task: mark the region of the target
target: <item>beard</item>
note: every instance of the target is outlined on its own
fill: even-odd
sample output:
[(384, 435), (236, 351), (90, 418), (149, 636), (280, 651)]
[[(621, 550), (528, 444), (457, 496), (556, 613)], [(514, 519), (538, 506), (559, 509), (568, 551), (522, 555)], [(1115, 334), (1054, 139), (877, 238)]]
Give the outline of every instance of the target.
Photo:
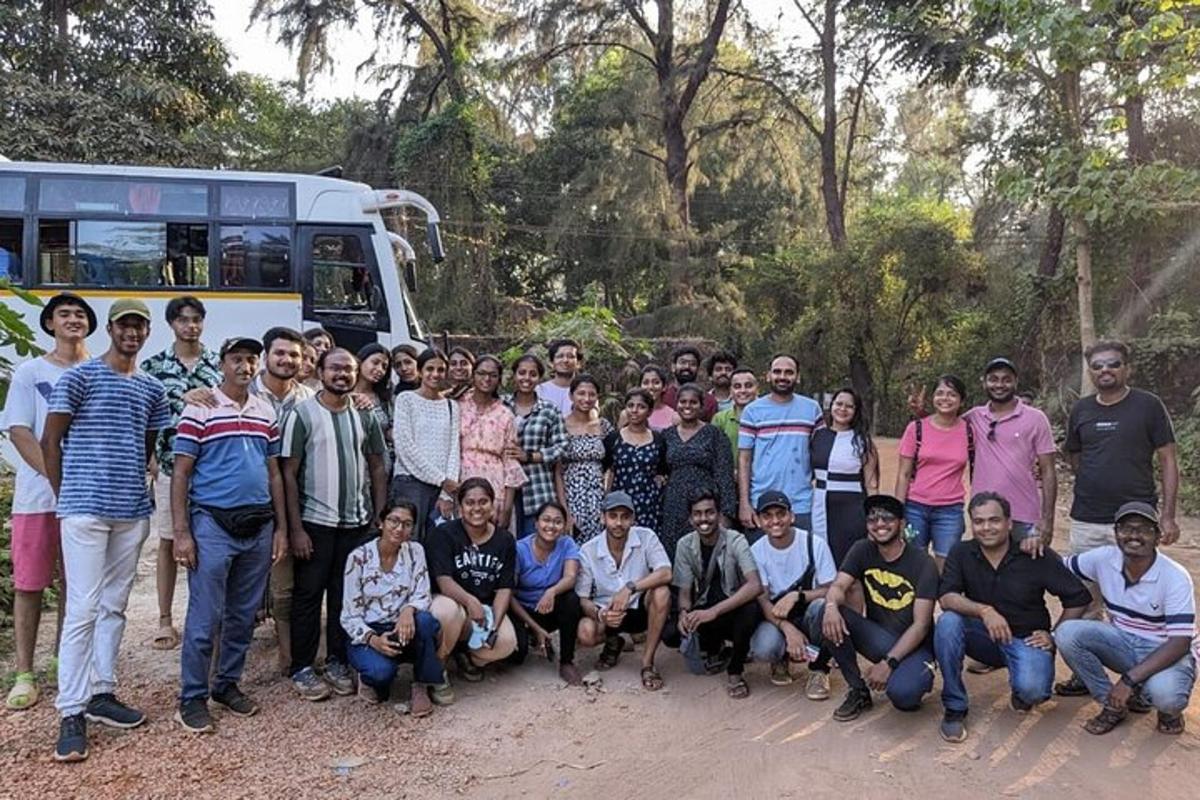
[(676, 370), (674, 374), (676, 379), (677, 383), (681, 385), (695, 382), (697, 378), (697, 372), (693, 370)]

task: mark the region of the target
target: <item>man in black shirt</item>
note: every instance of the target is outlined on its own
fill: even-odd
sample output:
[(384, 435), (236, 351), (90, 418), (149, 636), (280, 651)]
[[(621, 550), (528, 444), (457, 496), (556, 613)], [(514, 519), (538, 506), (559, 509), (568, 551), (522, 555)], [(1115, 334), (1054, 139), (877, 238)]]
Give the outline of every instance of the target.
[[(850, 721), (872, 707), (871, 690), (884, 691), (897, 710), (916, 710), (933, 685), (934, 659), (930, 639), (938, 578), (935, 563), (924, 551), (908, 546), (904, 536), (904, 506), (898, 499), (885, 495), (873, 495), (864, 500), (868, 538), (855, 543), (847, 553), (837, 575), (815, 615), (810, 637), (815, 645), (825, 644), (832, 652), (850, 688), (846, 698), (833, 715), (836, 721)], [(855, 580), (861, 581), (866, 601), (866, 617), (844, 606), (845, 597)], [(873, 663), (864, 677), (860, 672), (856, 656), (860, 653)]]
[(1091, 599), (1089, 592), (1052, 550), (1046, 549), (1042, 557), (1032, 558), (1011, 538), (1012, 522), (1009, 501), (995, 492), (976, 493), (968, 505), (974, 539), (958, 543), (949, 553), (941, 579), (940, 602), (944, 612), (935, 625), (934, 646), (942, 676), (944, 716), (940, 729), (943, 740), (960, 743), (966, 739), (967, 693), (962, 677), (964, 655), (991, 667), (1008, 667), (1012, 709), (1025, 712), (1050, 697), (1055, 669), (1050, 617), (1044, 598), (1046, 591), (1060, 599), (1064, 608), (1059, 621), (1080, 618)]

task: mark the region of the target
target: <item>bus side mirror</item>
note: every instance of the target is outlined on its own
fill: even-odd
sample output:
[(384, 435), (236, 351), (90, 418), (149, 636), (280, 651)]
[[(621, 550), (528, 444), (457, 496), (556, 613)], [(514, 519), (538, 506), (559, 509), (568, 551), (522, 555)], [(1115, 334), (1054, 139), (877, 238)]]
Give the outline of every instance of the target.
[(416, 293), (416, 263), (413, 261), (406, 261), (404, 265), (404, 279), (405, 285), (409, 293)]
[(427, 227), (427, 238), (433, 261), (436, 263), (440, 263), (445, 260), (445, 254), (441, 237), (439, 224), (435, 223), (430, 223)]

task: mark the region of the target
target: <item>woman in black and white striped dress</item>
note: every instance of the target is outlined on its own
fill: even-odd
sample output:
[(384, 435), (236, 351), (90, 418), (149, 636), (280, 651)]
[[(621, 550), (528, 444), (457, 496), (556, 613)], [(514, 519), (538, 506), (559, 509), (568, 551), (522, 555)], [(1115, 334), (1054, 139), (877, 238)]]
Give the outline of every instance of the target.
[(835, 565), (839, 565), (852, 544), (867, 535), (863, 502), (866, 496), (877, 492), (879, 479), (878, 455), (870, 435), (867, 419), (858, 397), (852, 389), (845, 388), (838, 391), (832, 399), (825, 426), (815, 431), (810, 440), (811, 460), (814, 477), (812, 516), (813, 532), (826, 539), (834, 557)]

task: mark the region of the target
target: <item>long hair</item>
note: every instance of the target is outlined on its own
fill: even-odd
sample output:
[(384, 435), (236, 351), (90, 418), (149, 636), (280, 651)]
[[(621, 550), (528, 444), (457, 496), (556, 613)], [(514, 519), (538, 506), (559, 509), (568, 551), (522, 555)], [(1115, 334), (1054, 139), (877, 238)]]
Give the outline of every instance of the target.
[(362, 363), (372, 356), (378, 354), (384, 356), (387, 362), (387, 367), (382, 378), (378, 381), (371, 384), (373, 390), (382, 408), (387, 409), (391, 404), (391, 382), (392, 366), (390, 353), (387, 348), (378, 343), (369, 343), (361, 348), (356, 355), (360, 366), (360, 376)]
[[(846, 386), (836, 391), (831, 398), (830, 409), (827, 413), (826, 424), (832, 429), (832, 404), (840, 394), (847, 394), (853, 399), (855, 406), (855, 412), (850, 427), (853, 434), (852, 443), (855, 454), (865, 463), (869, 455), (877, 451), (871, 435), (869, 414), (865, 408), (861, 398), (853, 388)], [(878, 458), (876, 458), (876, 470), (878, 470)]]

